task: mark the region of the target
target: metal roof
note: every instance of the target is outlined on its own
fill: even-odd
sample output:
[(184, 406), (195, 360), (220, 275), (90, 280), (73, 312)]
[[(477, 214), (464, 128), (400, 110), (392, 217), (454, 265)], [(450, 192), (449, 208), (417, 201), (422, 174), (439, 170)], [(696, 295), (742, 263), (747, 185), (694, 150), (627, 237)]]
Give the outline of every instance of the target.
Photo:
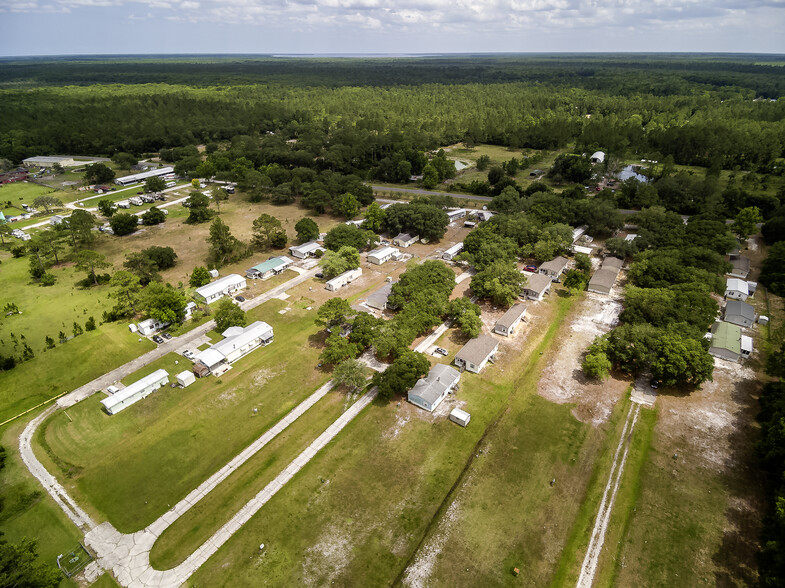
[(137, 182), (149, 178), (174, 173), (174, 168), (170, 166), (159, 168), (140, 173), (121, 177), (115, 179), (115, 183), (127, 184)]
[(165, 377), (168, 380), (169, 373), (163, 369), (159, 369), (154, 372), (145, 376), (116, 393), (100, 401), (109, 412), (115, 406), (122, 403), (134, 395), (151, 385), (155, 384)]
[(397, 253), (399, 250), (393, 247), (386, 246), (371, 251), (368, 253), (368, 257), (373, 256), (378, 258), (382, 258)]
[(589, 282), (588, 287), (590, 288), (598, 286), (603, 286), (609, 289), (612, 288), (618, 275), (617, 271), (613, 269), (607, 269), (603, 268), (596, 271), (592, 276)]
[(481, 334), (480, 336), (471, 340), (456, 354), (456, 358), (468, 363), (479, 365), (484, 361), (498, 348), (499, 342), (495, 338), (488, 335)]
[(460, 242), (456, 244), (447, 249), (444, 253), (444, 254), (451, 255), (455, 255), (463, 250), (463, 246), (464, 246), (463, 242)]
[(254, 270), (262, 274), (275, 269), (283, 265), (288, 265), (294, 262), (287, 257), (275, 256), (277, 257), (272, 257), (264, 262), (256, 265), (249, 269), (248, 271)]
[(399, 233), (394, 239), (394, 240), (398, 240), (406, 242), (413, 240), (416, 240), (418, 237), (409, 233)]
[(614, 269), (618, 272), (624, 264), (623, 260), (615, 257), (606, 257), (603, 261), (601, 269)]
[(229, 275), (222, 277), (215, 281), (196, 289), (195, 292), (206, 299), (218, 293), (222, 292), (229, 287), (246, 283), (246, 279), (238, 274), (229, 274)]
[(712, 341), (711, 346), (726, 349), (739, 355), (741, 351), (741, 329), (739, 326), (720, 321), (715, 323), (712, 328)]
[(726, 282), (726, 290), (731, 291), (737, 291), (741, 292), (745, 294), (749, 294), (749, 289), (747, 281), (736, 278), (728, 278)]

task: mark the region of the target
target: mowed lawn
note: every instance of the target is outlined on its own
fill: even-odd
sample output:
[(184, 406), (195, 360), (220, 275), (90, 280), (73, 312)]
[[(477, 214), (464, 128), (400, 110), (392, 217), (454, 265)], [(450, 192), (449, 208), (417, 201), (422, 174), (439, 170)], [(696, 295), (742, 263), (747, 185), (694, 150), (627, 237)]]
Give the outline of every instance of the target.
[[(315, 369), (321, 348), (313, 337), (318, 328), (313, 324), (315, 313), (296, 305), (283, 316), (277, 312), (286, 306), (281, 301), (273, 300), (249, 312), (249, 320), (266, 320), (275, 329), (275, 341), (240, 360), (225, 375), (201, 379), (186, 389), (162, 388), (144, 400), (111, 417), (102, 411), (98, 394), (73, 407), (55, 414), (41, 428), (38, 436), (39, 454), (83, 505), (99, 519), (107, 519), (123, 532), (135, 531), (146, 526), (227, 462), (328, 379), (329, 375)], [(172, 377), (191, 366), (184, 358), (170, 354), (124, 380), (128, 384), (160, 367), (165, 367)]]
[[(35, 198), (42, 195), (49, 194), (55, 197), (60, 197), (63, 195), (50, 188), (29, 182), (17, 182), (6, 184), (0, 186), (0, 209), (6, 214), (16, 215), (24, 212), (21, 206), (22, 203), (32, 206)], [(9, 200), (12, 204), (10, 209), (7, 204)]]
[[(20, 356), (23, 348), (22, 334), (35, 355), (33, 359), (17, 365), (14, 369), (0, 373), (0, 422), (59, 394), (73, 390), (106, 372), (153, 348), (154, 344), (146, 339), (139, 342), (138, 337), (128, 331), (126, 323), (100, 324), (102, 312), (113, 305), (107, 285), (84, 290), (74, 287), (74, 283), (85, 276), (70, 266), (59, 267), (52, 270), (58, 282), (52, 287), (42, 287), (30, 282), (27, 258), (14, 259), (6, 252), (0, 252), (0, 275), (3, 285), (0, 295), (0, 307), (13, 301), (23, 313), (0, 317), (0, 353)], [(70, 338), (75, 320), (82, 328), (91, 315), (99, 325), (95, 331), (84, 333), (61, 344), (57, 335), (61, 330)], [(45, 338), (48, 334), (55, 340), (56, 348), (45, 351)], [(17, 347), (13, 343), (12, 333), (17, 337)]]
[[(18, 453), (18, 438), (27, 422), (19, 421), (4, 428), (0, 442), (7, 450), (5, 465), (0, 474), (0, 494), (3, 498), (3, 507), (0, 513), (0, 530), (3, 534), (3, 540), (16, 544), (26, 537), (37, 541), (38, 561), (55, 569), (57, 556), (75, 548), (83, 537), (79, 531), (27, 470)], [(76, 587), (76, 583), (65, 579), (59, 584), (61, 588)]]
[[(547, 303), (554, 305), (553, 322), (531, 330), (523, 353), (508, 353), (501, 362), (486, 367), (481, 376), (464, 372), (457, 394), (445, 401), (434, 416), (401, 399), (375, 402), (352, 422), (333, 443), (323, 450), (193, 576), (190, 585), (338, 585), (375, 586), (392, 584), (410, 559), (473, 455), (477, 455), (484, 432), (505, 410), (511, 397), (517, 395), (516, 381), (521, 371), (532, 375), (542, 360), (537, 352), (552, 339), (551, 327), (557, 330), (571, 304), (571, 300), (554, 297)], [(461, 405), (473, 415), (469, 427), (463, 428), (445, 418), (451, 407)], [(577, 444), (569, 435), (564, 443)], [(266, 545), (260, 553), (259, 543)]]

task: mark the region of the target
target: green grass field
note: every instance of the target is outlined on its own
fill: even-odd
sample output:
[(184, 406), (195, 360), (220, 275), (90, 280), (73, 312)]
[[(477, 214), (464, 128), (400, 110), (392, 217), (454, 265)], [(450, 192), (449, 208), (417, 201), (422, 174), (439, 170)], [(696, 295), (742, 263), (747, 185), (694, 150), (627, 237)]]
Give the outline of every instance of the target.
[[(78, 530), (49, 496), (43, 491), (38, 482), (31, 476), (21, 460), (17, 451), (12, 450), (17, 446), (19, 436), (26, 423), (20, 422), (3, 428), (1, 444), (8, 449), (5, 466), (0, 474), (0, 494), (3, 498), (3, 508), (0, 514), (0, 530), (3, 534), (3, 539), (16, 544), (25, 537), (36, 539), (39, 561), (55, 569), (57, 556), (73, 548), (82, 538)], [(60, 585), (61, 588), (75, 587), (76, 583), (64, 578)]]
[[(296, 476), (191, 579), (191, 585), (255, 585), (263, 582), (270, 585), (389, 585), (403, 569), (466, 466), (488, 426), (504, 412), (511, 396), (519, 395), (516, 374), (536, 372), (540, 361), (539, 350), (547, 348), (573, 300), (554, 297), (550, 302), (557, 308), (552, 326), (533, 335), (527, 354), (511, 359), (515, 364), (487, 367), (481, 376), (464, 372), (456, 398), (473, 415), (470, 425), (464, 429), (442, 417), (434, 417), (405, 402), (376, 402), (347, 427), (342, 434)], [(257, 550), (260, 542), (267, 544), (262, 554)]]
[[(68, 410), (68, 415), (58, 411), (40, 430), (39, 443), (45, 450), (37, 452), (53, 469), (78, 499), (100, 519), (107, 519), (123, 532), (136, 531), (153, 521), (210, 475), (215, 472), (326, 380), (329, 375), (315, 369), (320, 349), (310, 340), (318, 328), (313, 323), (314, 313), (297, 307), (281, 316), (282, 301), (273, 300), (250, 312), (249, 320), (266, 320), (275, 328), (276, 340), (269, 346), (258, 350), (239, 361), (224, 376), (201, 379), (185, 390), (165, 388), (112, 417), (100, 410), (101, 395), (96, 395)], [(129, 383), (160, 367), (167, 369), (171, 376), (191, 366), (180, 356), (170, 354), (126, 379)]]
[[(108, 297), (108, 287), (104, 286), (83, 290), (73, 288), (74, 282), (84, 276), (71, 266), (52, 269), (58, 280), (54, 286), (44, 287), (29, 283), (27, 258), (12, 259), (4, 250), (1, 254), (0, 274), (3, 284), (0, 306), (14, 301), (23, 313), (0, 317), (0, 353), (20, 355), (23, 344), (22, 335), (35, 354), (33, 359), (20, 364), (12, 370), (0, 373), (0, 422), (59, 394), (72, 390), (154, 347), (152, 343), (129, 332), (125, 323), (100, 324), (95, 331), (84, 333), (61, 344), (58, 337), (60, 330), (71, 338), (73, 325), (76, 320), (82, 327), (91, 315), (100, 323), (102, 311), (111, 307), (113, 303)], [(46, 335), (55, 339), (56, 348), (44, 351)], [(17, 346), (13, 342), (12, 333), (16, 336)]]

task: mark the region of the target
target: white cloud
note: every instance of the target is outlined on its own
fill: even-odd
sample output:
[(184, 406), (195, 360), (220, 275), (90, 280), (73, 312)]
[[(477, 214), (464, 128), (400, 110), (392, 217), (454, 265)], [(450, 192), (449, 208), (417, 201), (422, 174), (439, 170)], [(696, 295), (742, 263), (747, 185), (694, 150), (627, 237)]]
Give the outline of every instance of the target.
[[(258, 27), (263, 35), (296, 32), (306, 35), (332, 36), (343, 44), (350, 44), (353, 30), (372, 30), (395, 38), (402, 33), (422, 35), (424, 47), (430, 39), (438, 47), (435, 32), (443, 35), (464, 35), (475, 38), (482, 34), (491, 42), (504, 33), (514, 39), (515, 33), (566, 38), (576, 34), (603, 37), (622, 35), (630, 40), (627, 49), (635, 50), (635, 32), (644, 30), (655, 38), (657, 31), (702, 31), (714, 35), (718, 44), (740, 31), (746, 31), (750, 39), (755, 39), (757, 27), (762, 25), (772, 31), (785, 27), (785, 0), (12, 0), (0, 1), (0, 11), (39, 13), (47, 11), (90, 11), (94, 18), (109, 7), (123, 7), (129, 19), (150, 18), (177, 20), (215, 25), (249, 25)], [(534, 48), (521, 46), (521, 50)]]

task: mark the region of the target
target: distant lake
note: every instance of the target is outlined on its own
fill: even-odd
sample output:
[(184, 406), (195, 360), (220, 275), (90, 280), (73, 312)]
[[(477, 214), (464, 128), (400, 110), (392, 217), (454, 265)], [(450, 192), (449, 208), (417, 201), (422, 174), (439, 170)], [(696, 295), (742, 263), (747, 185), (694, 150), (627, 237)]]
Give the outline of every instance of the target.
[(643, 183), (649, 183), (649, 178), (637, 172), (639, 168), (640, 170), (640, 166), (628, 165), (619, 173), (619, 180), (624, 181), (630, 178), (634, 178), (639, 181)]

